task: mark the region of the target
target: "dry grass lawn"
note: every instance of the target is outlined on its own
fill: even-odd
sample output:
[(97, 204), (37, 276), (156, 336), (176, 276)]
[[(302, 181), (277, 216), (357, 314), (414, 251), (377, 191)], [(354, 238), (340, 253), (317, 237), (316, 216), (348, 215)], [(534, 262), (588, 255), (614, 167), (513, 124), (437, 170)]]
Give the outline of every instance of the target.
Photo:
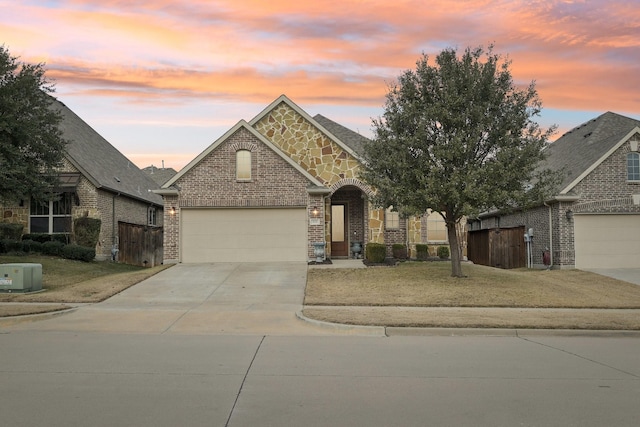
[(450, 262), (406, 262), (394, 267), (377, 267), (362, 269), (310, 269), (308, 276), (305, 305), (356, 306), (462, 307), (581, 308), (640, 308), (640, 286), (578, 270), (531, 270), (525, 269), (505, 270), (466, 263), (462, 268), (467, 278), (454, 278), (450, 276)]
[(449, 262), (407, 262), (394, 267), (378, 267), (363, 269), (309, 269), (305, 300), (304, 316), (318, 320), (346, 324), (411, 327), (555, 328), (564, 329), (607, 329), (640, 330), (640, 317), (635, 309), (640, 309), (640, 286), (578, 270), (557, 270), (547, 271), (522, 269), (504, 270), (469, 264), (462, 266), (467, 278), (451, 278)]
[(0, 302), (16, 303), (0, 305), (0, 317), (13, 316), (23, 314), (35, 314), (63, 310), (70, 307), (64, 303), (94, 303), (102, 301), (155, 274), (169, 266), (159, 266), (152, 268), (145, 268), (109, 262), (92, 262), (88, 263), (47, 256), (0, 256), (0, 263), (40, 263), (43, 267), (43, 292), (27, 293), (0, 293)]

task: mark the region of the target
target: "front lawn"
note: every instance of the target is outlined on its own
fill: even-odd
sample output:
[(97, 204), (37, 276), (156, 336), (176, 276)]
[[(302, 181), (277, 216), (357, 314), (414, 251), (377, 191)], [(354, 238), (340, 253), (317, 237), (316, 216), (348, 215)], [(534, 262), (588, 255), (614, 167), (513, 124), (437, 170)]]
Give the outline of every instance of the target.
[(532, 270), (524, 269), (506, 270), (465, 263), (462, 268), (467, 278), (454, 278), (450, 276), (451, 266), (449, 262), (404, 262), (395, 267), (374, 267), (363, 269), (309, 269), (305, 300), (305, 306), (392, 306), (415, 307), (507, 307), (530, 308), (640, 308), (640, 286), (578, 270)]

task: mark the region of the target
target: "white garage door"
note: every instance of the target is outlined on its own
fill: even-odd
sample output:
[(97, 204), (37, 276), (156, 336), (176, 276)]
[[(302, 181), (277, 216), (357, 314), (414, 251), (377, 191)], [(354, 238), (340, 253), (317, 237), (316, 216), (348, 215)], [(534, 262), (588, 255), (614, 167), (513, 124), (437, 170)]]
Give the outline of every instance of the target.
[(575, 248), (576, 268), (588, 269), (605, 268), (638, 268), (640, 264), (640, 215), (575, 215)]
[(186, 263), (207, 262), (274, 262), (307, 261), (307, 222), (305, 209), (182, 209), (181, 214), (181, 261)]

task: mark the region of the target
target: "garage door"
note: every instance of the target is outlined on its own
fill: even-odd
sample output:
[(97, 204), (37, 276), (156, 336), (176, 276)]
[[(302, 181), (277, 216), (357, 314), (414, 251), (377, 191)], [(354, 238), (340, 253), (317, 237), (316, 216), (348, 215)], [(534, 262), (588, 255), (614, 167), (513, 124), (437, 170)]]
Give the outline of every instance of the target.
[(575, 246), (576, 268), (590, 269), (603, 268), (637, 268), (640, 264), (640, 215), (575, 215)]
[(307, 261), (307, 222), (305, 209), (182, 209), (181, 214), (181, 261), (186, 263), (207, 262), (274, 262)]

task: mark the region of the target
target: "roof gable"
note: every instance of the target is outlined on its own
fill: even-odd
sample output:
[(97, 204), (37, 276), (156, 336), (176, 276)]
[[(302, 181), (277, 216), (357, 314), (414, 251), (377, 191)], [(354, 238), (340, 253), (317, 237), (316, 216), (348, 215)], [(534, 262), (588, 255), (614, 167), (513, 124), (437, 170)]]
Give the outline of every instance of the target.
[(566, 133), (546, 148), (547, 157), (543, 166), (554, 171), (564, 170), (566, 173), (560, 187), (560, 194), (567, 194), (583, 179), (633, 135), (640, 130), (640, 121), (611, 112), (607, 112), (598, 117), (576, 127)]
[(320, 114), (317, 114), (312, 118), (321, 125), (338, 139), (349, 147), (362, 158), (364, 158), (364, 147), (367, 142), (370, 142), (369, 138), (365, 137), (360, 134), (333, 121)]
[(61, 113), (62, 118), (60, 126), (63, 136), (68, 142), (66, 149), (68, 161), (75, 167), (97, 188), (124, 195), (147, 202), (162, 205), (162, 198), (152, 192), (158, 185), (126, 157), (63, 103), (54, 99), (50, 107)]
[(360, 161), (361, 161), (361, 157), (355, 150), (340, 139), (312, 117), (296, 104), (283, 94), (266, 107), (265, 109), (252, 119), (249, 123), (253, 127), (282, 103), (284, 103), (307, 121), (309, 122), (321, 132), (326, 135), (329, 139), (335, 143), (348, 153)]
[(213, 143), (202, 152), (161, 187), (164, 189), (168, 189), (182, 177), (197, 165), (223, 143), (231, 136), (241, 129), (245, 129), (249, 132), (286, 162), (299, 172), (313, 184), (317, 186), (322, 186), (321, 182), (286, 155), (272, 143), (258, 132), (244, 120), (240, 120), (239, 122)]

